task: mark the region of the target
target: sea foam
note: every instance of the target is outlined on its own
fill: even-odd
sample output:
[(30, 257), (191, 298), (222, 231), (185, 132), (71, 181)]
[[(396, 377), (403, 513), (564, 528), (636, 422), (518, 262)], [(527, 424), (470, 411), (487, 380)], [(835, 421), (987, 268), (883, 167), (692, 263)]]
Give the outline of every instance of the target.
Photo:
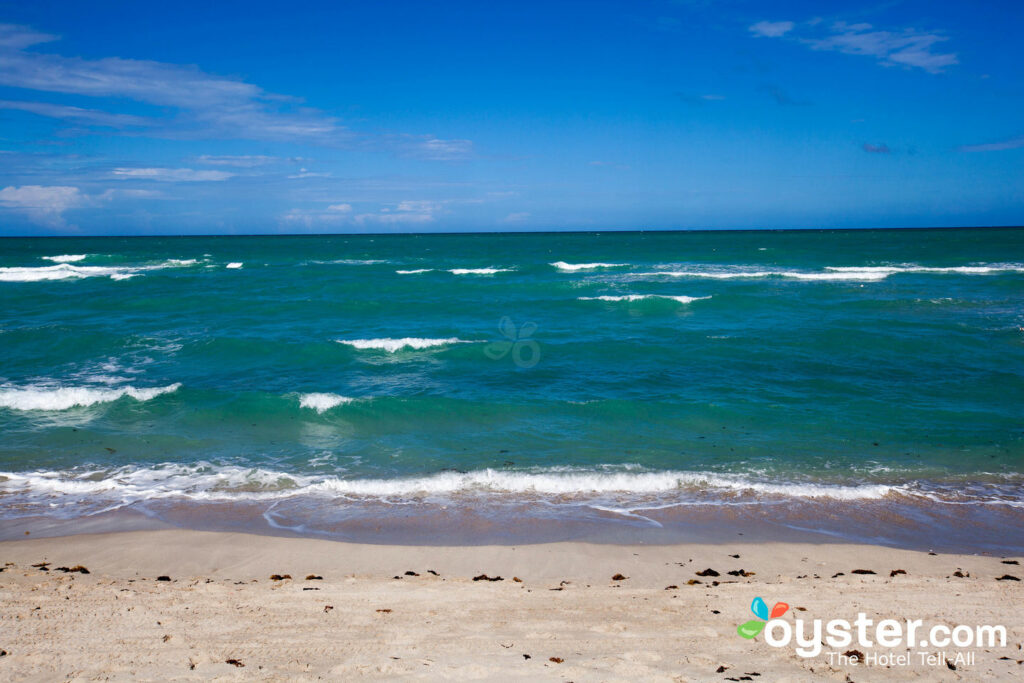
[(596, 300), (612, 302), (617, 302), (626, 301), (630, 302), (648, 299), (664, 299), (673, 300), (683, 304), (687, 304), (699, 300), (711, 299), (711, 296), (695, 297), (686, 296), (660, 295), (653, 294), (641, 295), (632, 294), (634, 295), (622, 295), (616, 296), (608, 295), (593, 297), (579, 297), (579, 300)]
[(642, 472), (575, 470), (566, 467), (532, 471), (514, 471), (487, 469), (464, 472), (443, 472), (417, 477), (391, 478), (344, 478), (333, 475), (300, 475), (257, 468), (199, 462), (189, 465), (167, 463), (150, 467), (127, 467), (104, 470), (88, 468), (64, 471), (0, 472), (0, 491), (89, 496), (104, 492), (129, 500), (174, 497), (202, 500), (278, 499), (297, 496), (383, 498), (387, 499), (508, 494), (572, 497), (592, 500), (594, 495), (612, 494), (625, 501), (621, 496), (713, 492), (788, 498), (825, 498), (841, 500), (877, 500), (893, 494), (914, 495), (907, 487), (876, 484), (850, 485), (756, 481), (743, 476), (680, 471)]
[(581, 270), (590, 270), (602, 268), (608, 268), (625, 267), (630, 264), (616, 263), (590, 263), (574, 264), (561, 261), (557, 261), (549, 264), (562, 271), (569, 272), (573, 272)]
[(510, 272), (514, 269), (502, 268), (454, 268), (447, 271), (456, 275), (490, 275), (502, 272)]
[(417, 274), (427, 272), (431, 272), (435, 269), (427, 268), (422, 269), (402, 270), (396, 270), (395, 272), (398, 274)]
[(77, 262), (85, 259), (89, 255), (83, 254), (65, 254), (67, 255), (45, 256), (41, 257), (42, 259), (51, 261), (57, 263), (64, 263)]
[(339, 339), (335, 341), (362, 350), (382, 350), (393, 353), (405, 348), (409, 348), (417, 350), (448, 345), (474, 342), (452, 337), (454, 338), (402, 338), (398, 339), (388, 338), (345, 340)]
[(320, 414), (335, 407), (352, 402), (355, 399), (331, 393), (309, 393), (300, 395), (300, 407), (314, 409)]
[(225, 267), (228, 269), (239, 269), (243, 267), (243, 263), (241, 262), (230, 262), (232, 263), (228, 263)]
[(163, 394), (172, 393), (181, 387), (180, 382), (163, 387), (141, 388), (130, 386), (114, 388), (78, 387), (53, 387), (33, 386), (22, 388), (0, 388), (0, 407), (25, 411), (58, 411), (78, 407), (85, 407), (97, 404), (112, 402), (126, 396), (139, 401), (147, 401)]
[(193, 265), (198, 262), (194, 259), (170, 259), (159, 265), (120, 266), (79, 266), (68, 263), (61, 263), (51, 266), (29, 267), (0, 267), (0, 282), (29, 282), (97, 277), (108, 277), (114, 280), (125, 280), (148, 271)]

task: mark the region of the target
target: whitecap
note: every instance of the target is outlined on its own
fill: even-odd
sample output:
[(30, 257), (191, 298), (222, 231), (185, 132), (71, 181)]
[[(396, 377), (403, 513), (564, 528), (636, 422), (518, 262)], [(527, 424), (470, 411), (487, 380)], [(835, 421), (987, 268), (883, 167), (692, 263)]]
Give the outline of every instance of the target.
[(46, 256), (41, 257), (42, 259), (51, 261), (57, 263), (64, 263), (77, 262), (85, 259), (89, 255), (85, 254), (64, 254), (66, 255)]
[(339, 343), (351, 346), (357, 349), (366, 350), (384, 350), (390, 353), (394, 353), (405, 348), (417, 350), (454, 344), (473, 343), (472, 341), (463, 340), (454, 338), (401, 338), (397, 339), (389, 338), (345, 340), (339, 339), (335, 341)]
[(394, 271), (398, 274), (417, 274), (427, 272), (431, 272), (435, 269), (429, 268), (422, 268), (424, 269), (401, 270)]
[(355, 399), (331, 393), (309, 393), (300, 395), (300, 407), (314, 409), (320, 414), (335, 407), (352, 402)]
[(627, 301), (632, 302), (647, 299), (664, 299), (673, 300), (683, 304), (687, 304), (695, 301), (708, 299), (712, 296), (693, 297), (689, 296), (658, 295), (654, 294), (640, 295), (633, 294), (631, 295), (620, 295), (618, 296), (606, 295), (594, 297), (579, 297), (579, 300), (596, 300), (612, 302), (616, 302)]
[(24, 388), (8, 387), (0, 388), (0, 407), (24, 411), (58, 411), (78, 407), (85, 407), (97, 404), (112, 402), (126, 396), (139, 401), (147, 401), (164, 394), (174, 392), (182, 386), (179, 382), (165, 387), (139, 388), (128, 386), (118, 388), (29, 386)]
[(241, 262), (230, 262), (232, 263), (228, 263), (225, 267), (228, 269), (239, 269), (243, 267), (243, 263)]
[(478, 275), (490, 275), (502, 272), (510, 272), (514, 269), (502, 268), (454, 268), (447, 271), (456, 275), (465, 275), (469, 274)]
[(574, 264), (561, 261), (557, 261), (549, 264), (562, 271), (571, 272), (582, 270), (590, 270), (602, 268), (608, 268), (625, 267), (630, 264), (618, 263), (588, 263)]

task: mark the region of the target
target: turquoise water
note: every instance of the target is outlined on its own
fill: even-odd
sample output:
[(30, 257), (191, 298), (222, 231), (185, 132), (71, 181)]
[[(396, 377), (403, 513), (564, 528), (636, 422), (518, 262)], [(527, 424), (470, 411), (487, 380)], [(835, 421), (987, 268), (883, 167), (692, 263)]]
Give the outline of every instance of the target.
[(546, 538), (550, 527), (662, 534), (708, 519), (765, 518), (782, 527), (908, 545), (921, 533), (959, 547), (1022, 548), (1024, 538), (1024, 230), (815, 231), (284, 237), (4, 239), (0, 246), (0, 521), (78, 519), (129, 511), (178, 524), (259, 528), (348, 538), (455, 521), (486, 535), (510, 519)]

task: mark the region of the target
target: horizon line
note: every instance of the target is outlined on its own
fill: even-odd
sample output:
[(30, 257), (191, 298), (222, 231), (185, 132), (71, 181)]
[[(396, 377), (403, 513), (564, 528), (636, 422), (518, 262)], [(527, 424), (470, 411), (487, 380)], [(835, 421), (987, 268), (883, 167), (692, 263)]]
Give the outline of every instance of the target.
[(582, 230), (554, 230), (548, 229), (448, 231), (404, 232), (299, 233), (295, 232), (263, 233), (197, 233), (181, 234), (177, 233), (140, 235), (134, 234), (62, 235), (42, 234), (0, 235), (0, 239), (92, 239), (197, 238), (230, 237), (236, 238), (251, 237), (325, 237), (442, 236), (477, 235), (548, 235), (571, 234), (634, 233), (739, 233), (756, 232), (760, 233), (795, 232), (852, 232), (934, 230), (1003, 230), (1024, 229), (1024, 225), (978, 225), (974, 226), (914, 226), (839, 228), (816, 227), (812, 228), (657, 228), (613, 228)]

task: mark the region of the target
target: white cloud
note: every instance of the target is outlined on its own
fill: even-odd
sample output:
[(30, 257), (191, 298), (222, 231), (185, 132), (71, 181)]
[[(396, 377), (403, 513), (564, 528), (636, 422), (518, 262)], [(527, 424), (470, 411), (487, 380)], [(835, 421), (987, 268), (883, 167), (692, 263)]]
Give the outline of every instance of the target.
[(278, 160), (278, 157), (259, 155), (201, 155), (196, 161), (205, 165), (227, 166), (249, 168), (269, 164)]
[(897, 65), (920, 68), (931, 73), (939, 73), (946, 67), (958, 64), (956, 53), (940, 53), (931, 51), (935, 45), (949, 39), (938, 34), (921, 32), (913, 29), (898, 31), (876, 30), (868, 23), (850, 24), (839, 22), (831, 26), (833, 34), (822, 39), (809, 39), (804, 41), (815, 50), (831, 50), (849, 54), (871, 56), (886, 65)]
[(67, 210), (95, 204), (99, 199), (81, 193), (78, 187), (26, 185), (18, 187), (9, 186), (0, 190), (0, 205), (23, 214), (33, 223), (52, 228), (63, 228), (67, 224), (62, 214)]
[(401, 156), (425, 160), (442, 161), (457, 161), (472, 158), (474, 151), (472, 141), (463, 139), (443, 139), (430, 136), (398, 135), (390, 135), (385, 138), (385, 143)]
[(172, 138), (210, 138), (267, 140), (322, 144), (340, 147), (365, 146), (392, 150), (407, 156), (429, 160), (454, 160), (472, 157), (472, 142), (463, 139), (445, 140), (431, 136), (359, 134), (348, 130), (335, 117), (301, 104), (301, 99), (268, 92), (242, 80), (208, 73), (195, 66), (114, 57), (89, 59), (32, 51), (33, 46), (59, 39), (24, 26), (0, 24), (0, 86), (91, 97), (124, 98), (163, 108), (167, 113), (160, 117), (143, 117), (29, 102), (10, 107), (60, 119), (71, 119), (90, 125), (118, 127), (147, 126), (146, 134)]
[(847, 54), (873, 57), (885, 66), (902, 66), (910, 68), (919, 68), (933, 74), (942, 72), (945, 68), (959, 63), (956, 53), (932, 51), (939, 44), (949, 39), (937, 32), (926, 32), (911, 28), (892, 31), (876, 29), (873, 25), (866, 23), (849, 24), (845, 22), (837, 22), (827, 26), (817, 19), (801, 24), (799, 30), (793, 21), (773, 22), (761, 21), (749, 27), (750, 32), (759, 37), (792, 38), (817, 51), (834, 51)]
[(348, 213), (352, 211), (352, 206), (347, 203), (342, 203), (338, 204), (332, 204), (327, 207), (328, 211), (333, 211), (345, 213)]
[(140, 127), (150, 125), (152, 120), (132, 115), (111, 113), (98, 110), (40, 102), (0, 100), (0, 109), (16, 110), (25, 111), (46, 117), (63, 119), (96, 126), (118, 128)]
[(116, 168), (111, 172), (115, 178), (124, 179), (150, 180), (164, 182), (206, 182), (226, 180), (236, 175), (228, 172), (213, 170), (196, 170), (188, 168)]
[(386, 207), (375, 213), (367, 213), (359, 214), (354, 217), (355, 223), (364, 224), (368, 222), (384, 224), (425, 223), (434, 221), (443, 208), (443, 202), (416, 200), (400, 201), (395, 207)]
[(760, 21), (750, 26), (748, 30), (756, 36), (761, 37), (780, 37), (791, 31), (795, 25), (793, 21), (779, 21), (775, 22), (765, 21)]
[(507, 224), (516, 224), (525, 222), (530, 218), (531, 214), (528, 212), (515, 212), (509, 214), (500, 221), (501, 222)]
[(972, 152), (979, 152), (1002, 151), (1021, 148), (1024, 147), (1024, 136), (1023, 136), (995, 142), (961, 146), (959, 151)]

